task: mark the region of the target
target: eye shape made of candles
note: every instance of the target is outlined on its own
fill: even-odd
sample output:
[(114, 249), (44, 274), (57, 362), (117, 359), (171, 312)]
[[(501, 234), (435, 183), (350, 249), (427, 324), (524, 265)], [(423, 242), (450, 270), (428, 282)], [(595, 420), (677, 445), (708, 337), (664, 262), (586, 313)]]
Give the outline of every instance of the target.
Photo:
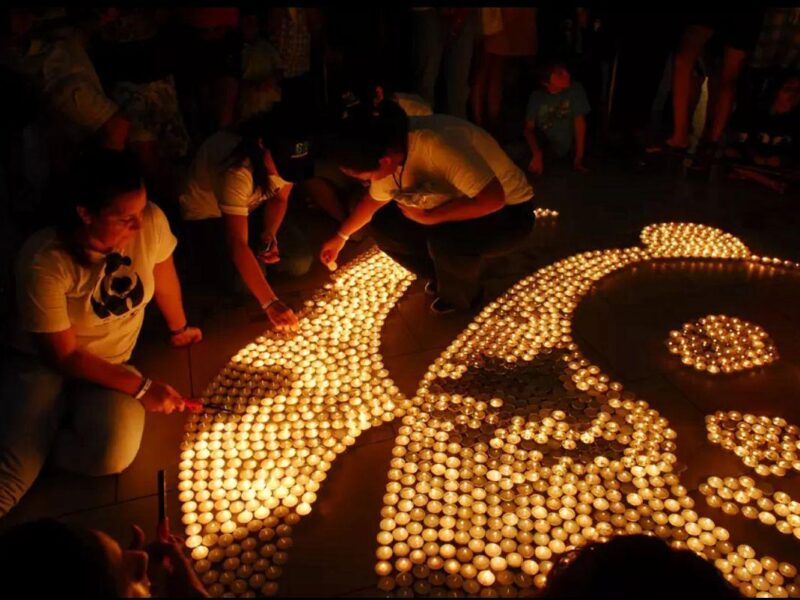
[(667, 341), (667, 347), (671, 353), (679, 355), (683, 364), (711, 374), (727, 374), (768, 365), (778, 359), (778, 353), (773, 341), (761, 327), (737, 318), (723, 315), (710, 315), (683, 325), (681, 329), (671, 331)]

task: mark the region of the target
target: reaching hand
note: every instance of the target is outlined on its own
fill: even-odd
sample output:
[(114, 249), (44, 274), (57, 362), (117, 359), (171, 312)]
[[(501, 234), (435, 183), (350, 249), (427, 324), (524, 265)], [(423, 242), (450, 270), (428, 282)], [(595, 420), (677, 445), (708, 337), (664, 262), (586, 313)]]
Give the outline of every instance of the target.
[(183, 540), (171, 534), (167, 518), (158, 525), (157, 532), (158, 540), (145, 546), (145, 533), (138, 525), (132, 525), (134, 539), (131, 545), (131, 550), (147, 552), (148, 557), (148, 576), (154, 597), (208, 597), (206, 590), (194, 571), (188, 559), (183, 553)]
[(297, 317), (293, 310), (281, 301), (278, 300), (272, 303), (266, 310), (267, 315), (277, 331), (293, 331), (297, 329), (298, 323)]
[(321, 262), (326, 265), (330, 265), (336, 261), (340, 253), (346, 242), (340, 236), (335, 235), (324, 243), (321, 248), (319, 257)]
[(162, 412), (166, 414), (170, 414), (176, 410), (181, 412), (185, 409), (184, 399), (180, 393), (170, 386), (161, 382), (153, 381), (150, 387), (140, 401), (146, 410), (152, 412)]

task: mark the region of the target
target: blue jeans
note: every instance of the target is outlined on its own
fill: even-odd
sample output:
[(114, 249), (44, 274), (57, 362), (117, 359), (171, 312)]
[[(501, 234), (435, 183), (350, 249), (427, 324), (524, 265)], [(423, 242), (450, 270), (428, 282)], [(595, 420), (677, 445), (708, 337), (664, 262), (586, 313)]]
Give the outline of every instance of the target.
[(443, 67), (446, 80), (446, 88), (447, 100), (445, 113), (461, 118), (466, 118), (466, 109), (469, 92), (469, 75), (473, 49), (478, 27), (477, 14), (475, 10), (466, 20), (456, 38), (447, 42), (443, 21), (440, 17), (436, 8), (422, 11), (415, 11), (415, 54), (417, 91), (436, 111), (435, 88), (441, 66)]
[(67, 380), (36, 357), (11, 351), (3, 368), (0, 383), (0, 518), (8, 513), (31, 487), (49, 457), (57, 467), (75, 472), (95, 476), (119, 473), (131, 464), (138, 451), (145, 423), (145, 411), (140, 402), (123, 393), (86, 382)]

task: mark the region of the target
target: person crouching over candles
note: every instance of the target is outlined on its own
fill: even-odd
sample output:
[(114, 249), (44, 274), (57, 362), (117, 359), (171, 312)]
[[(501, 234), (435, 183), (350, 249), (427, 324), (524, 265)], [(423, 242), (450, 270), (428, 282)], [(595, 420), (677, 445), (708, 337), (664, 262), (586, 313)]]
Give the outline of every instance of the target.
[(446, 114), (409, 118), (395, 102), (383, 101), (375, 108), (363, 105), (354, 107), (343, 120), (334, 157), (344, 174), (369, 182), (369, 190), (335, 235), (322, 246), (319, 259), (326, 264), (333, 264), (350, 235), (369, 223), (378, 246), (395, 260), (419, 276), (427, 279), (426, 292), (436, 297), (429, 308), (439, 314), (472, 308), (479, 296), (482, 264), (485, 258), (524, 238), (531, 232), (534, 221), (532, 201), (533, 191), (525, 176), (488, 133), (464, 120)]
[[(222, 279), (222, 287), (231, 290), (231, 279), (237, 276), (230, 267), (232, 263), (245, 285), (277, 330), (296, 330), (299, 322), (290, 307), (280, 300), (267, 281), (262, 264), (273, 265), (295, 276), (303, 275), (313, 263), (313, 253), (304, 236), (300, 223), (285, 222), (292, 184), (311, 179), (314, 168), (302, 115), (278, 104), (268, 113), (258, 113), (234, 129), (219, 131), (204, 142), (193, 161), (185, 190), (179, 199), (194, 262), (202, 268), (204, 282), (211, 275)], [(217, 261), (228, 254), (231, 260)]]
[(173, 346), (182, 347), (201, 341), (202, 331), (188, 325), (182, 303), (181, 290), (172, 257), (177, 241), (162, 210), (148, 200), (138, 162), (128, 153), (99, 149), (82, 158), (73, 173), (75, 184), (63, 224), (36, 232), (21, 248), (17, 262), (18, 331), (14, 333), (0, 381), (0, 517), (13, 508), (33, 483), (47, 458), (60, 468), (95, 476), (119, 473), (129, 466), (138, 452), (147, 411), (167, 413), (183, 411), (189, 401), (169, 384), (149, 379), (127, 364), (135, 347), (148, 303), (154, 298), (165, 319)]

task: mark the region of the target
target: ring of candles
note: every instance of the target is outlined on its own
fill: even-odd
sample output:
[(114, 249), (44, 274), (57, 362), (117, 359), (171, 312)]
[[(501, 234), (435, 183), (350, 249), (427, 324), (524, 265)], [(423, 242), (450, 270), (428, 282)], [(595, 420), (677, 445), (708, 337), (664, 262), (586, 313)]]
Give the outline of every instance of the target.
[(778, 359), (778, 353), (772, 340), (761, 327), (737, 318), (723, 315), (710, 315), (683, 325), (681, 330), (672, 330), (666, 343), (670, 352), (680, 356), (683, 364), (711, 374), (723, 373), (727, 374), (768, 365)]

